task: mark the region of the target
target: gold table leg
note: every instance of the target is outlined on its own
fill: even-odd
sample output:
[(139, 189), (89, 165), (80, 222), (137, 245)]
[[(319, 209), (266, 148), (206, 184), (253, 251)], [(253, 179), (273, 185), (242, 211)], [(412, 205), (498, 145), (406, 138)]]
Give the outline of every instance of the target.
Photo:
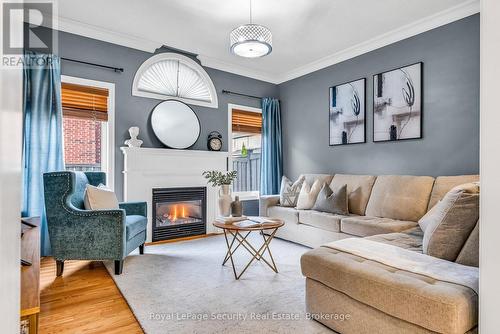
[[(230, 233), (233, 237), (233, 238), (230, 245), (223, 262), (223, 266), (229, 259), (229, 256), (230, 250), (232, 247), (236, 239), (234, 234), (230, 232)], [(233, 253), (238, 249), (241, 244), (240, 242), (234, 249), (231, 253)], [(246, 235), (243, 237), (246, 238), (250, 233), (250, 231), (248, 231)], [(226, 233), (225, 230), (224, 233)]]
[[(279, 228), (275, 228), (267, 238), (263, 232), (262, 235), (264, 242), (257, 251), (254, 246), (252, 246), (246, 238), (250, 235), (251, 231), (249, 231), (244, 235), (240, 234), (239, 231), (232, 232), (232, 231), (224, 229), (224, 234), (228, 250), (224, 259), (223, 265), (229, 260), (230, 260), (235, 278), (235, 279), (239, 279), (248, 268), (254, 260), (261, 260), (269, 266), (274, 272), (279, 273), (270, 249), (269, 246), (276, 233)], [(237, 274), (233, 258), (233, 255), (240, 246), (243, 246), (252, 256), (252, 257), (241, 272)], [(263, 257), (266, 251), (269, 255), (272, 264)], [(233, 237), (230, 243), (229, 241), (227, 231)], [(237, 244), (233, 249), (236, 240)]]

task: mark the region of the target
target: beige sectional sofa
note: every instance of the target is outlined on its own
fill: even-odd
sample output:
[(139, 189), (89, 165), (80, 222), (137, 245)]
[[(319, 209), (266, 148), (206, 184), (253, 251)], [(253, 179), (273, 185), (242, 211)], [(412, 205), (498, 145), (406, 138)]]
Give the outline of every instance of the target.
[(349, 314), (349, 320), (340, 320), (336, 317), (318, 317), (318, 321), (340, 333), (472, 333), (477, 331), (478, 311), (478, 292), (464, 285), (429, 277), (416, 270), (402, 270), (398, 267), (349, 252), (336, 249), (335, 244), (353, 242), (348, 240), (335, 242), (347, 238), (363, 238), (379, 243), (396, 246), (406, 252), (450, 264), (451, 271), (471, 268), (466, 266), (478, 266), (478, 244), (479, 222), (463, 246), (455, 262), (438, 259), (422, 254), (423, 233), (416, 222), (429, 210), (452, 188), (461, 184), (479, 181), (478, 175), (429, 177), (425, 176), (401, 176), (389, 175), (379, 176), (338, 174), (334, 175), (310, 174), (305, 176), (308, 184), (319, 178), (330, 184), (332, 188), (346, 184), (348, 189), (349, 215), (345, 216), (279, 206), (279, 196), (262, 196), (260, 203), (260, 215), (283, 219), (285, 224), (277, 233), (278, 237), (308, 246), (317, 248), (305, 253), (301, 259), (302, 271), (306, 279), (306, 307), (308, 312), (319, 315)]

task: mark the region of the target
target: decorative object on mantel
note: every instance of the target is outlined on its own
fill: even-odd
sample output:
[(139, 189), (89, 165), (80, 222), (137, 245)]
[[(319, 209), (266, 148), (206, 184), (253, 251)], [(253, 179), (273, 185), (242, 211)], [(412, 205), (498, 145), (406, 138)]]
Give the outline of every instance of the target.
[(373, 78), (374, 95), (373, 100), (373, 124), (374, 142), (391, 141), (396, 141), (408, 139), (417, 139), (422, 138), (422, 71), (423, 63), (421, 62), (415, 64), (374, 75)]
[(272, 52), (272, 34), (269, 29), (261, 25), (253, 23), (252, 16), (252, 0), (249, 0), (249, 7), (250, 11), (249, 20), (250, 23), (242, 25), (234, 29), (230, 34), (230, 49), (233, 54), (247, 58), (253, 58), (264, 57)]
[(146, 60), (139, 68), (136, 73), (132, 85), (132, 95), (163, 100), (173, 99), (190, 104), (211, 108), (218, 108), (218, 99), (215, 87), (210, 77), (203, 67), (196, 61), (182, 54), (171, 52), (164, 52), (155, 55)]
[(189, 106), (181, 102), (173, 100), (168, 100), (162, 102), (155, 107), (152, 114), (151, 122), (154, 133), (163, 144), (170, 148), (179, 149), (185, 149), (193, 146), (200, 136), (201, 128), (200, 122), (197, 116)]
[(231, 203), (231, 216), (234, 217), (241, 217), (242, 215), (242, 204), (240, 200), (239, 201), (239, 196), (235, 196), (235, 200)]
[(330, 146), (351, 144), (358, 143), (365, 143), (365, 80), (363, 77), (362, 79), (357, 80), (331, 87), (329, 91), (329, 142)]
[(223, 173), (219, 171), (205, 171), (201, 174), (209, 181), (206, 181), (214, 187), (219, 187), (219, 197), (218, 201), (219, 207), (219, 212), (221, 216), (226, 217), (231, 216), (231, 205), (232, 201), (231, 190), (230, 185), (231, 187), (232, 182), (237, 176), (237, 171), (234, 171)]
[(128, 139), (123, 143), (129, 147), (141, 147), (143, 143), (143, 141), (137, 138), (139, 134), (139, 127), (133, 126), (135, 127), (130, 127), (129, 130), (128, 129), (131, 138)]
[(217, 131), (213, 131), (208, 135), (207, 144), (207, 148), (211, 151), (220, 151), (222, 147), (222, 135)]

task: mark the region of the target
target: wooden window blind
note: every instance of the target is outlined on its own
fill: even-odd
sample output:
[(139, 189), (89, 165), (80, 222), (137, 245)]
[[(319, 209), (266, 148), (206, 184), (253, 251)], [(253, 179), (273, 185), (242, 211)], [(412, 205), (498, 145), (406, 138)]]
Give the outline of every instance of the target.
[(261, 113), (252, 112), (236, 109), (232, 109), (232, 131), (234, 132), (257, 133), (261, 133), (262, 129), (262, 117)]
[(61, 92), (63, 115), (69, 117), (74, 117), (88, 119), (94, 119), (101, 121), (108, 121), (108, 97), (109, 93), (107, 89), (89, 86), (80, 85), (68, 83), (62, 83), (62, 87)]

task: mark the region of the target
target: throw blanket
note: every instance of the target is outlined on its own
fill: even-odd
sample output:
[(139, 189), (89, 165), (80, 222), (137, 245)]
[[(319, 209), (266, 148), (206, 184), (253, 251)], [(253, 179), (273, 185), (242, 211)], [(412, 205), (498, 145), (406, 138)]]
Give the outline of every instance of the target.
[(473, 290), (478, 294), (479, 273), (479, 268), (466, 266), (412, 251), (388, 244), (381, 243), (361, 238), (349, 238), (326, 244), (322, 246), (348, 253), (370, 260), (374, 261), (399, 269), (427, 276), (437, 280), (461, 285), (469, 288)]

